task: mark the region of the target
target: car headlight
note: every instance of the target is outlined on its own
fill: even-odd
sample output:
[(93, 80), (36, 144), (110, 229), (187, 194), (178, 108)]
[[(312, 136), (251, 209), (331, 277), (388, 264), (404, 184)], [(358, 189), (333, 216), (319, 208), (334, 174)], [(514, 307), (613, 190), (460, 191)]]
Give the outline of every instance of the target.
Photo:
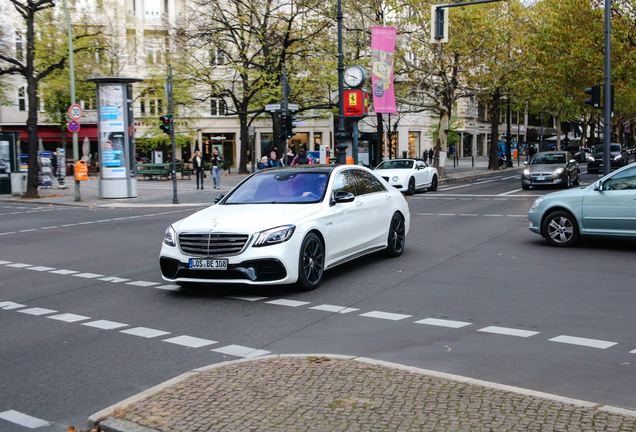
[(588, 161), (590, 161), (594, 162), (595, 160), (593, 156), (589, 156), (588, 159)]
[(255, 247), (259, 247), (272, 245), (282, 243), (288, 240), (292, 237), (295, 227), (294, 225), (286, 225), (277, 227), (262, 231), (256, 234), (256, 239), (253, 245)]
[(555, 169), (553, 173), (555, 175), (559, 175), (563, 173), (564, 172), (564, 168), (557, 168), (559, 169)]
[(531, 207), (531, 210), (537, 207), (544, 199), (544, 197), (538, 197), (534, 202)]
[(527, 168), (523, 170), (523, 174), (524, 176), (528, 176), (530, 174), (530, 170)]
[(622, 157), (622, 155), (620, 154), (614, 157), (615, 162), (616, 160), (620, 160)]
[(163, 242), (167, 245), (172, 247), (176, 246), (176, 234), (174, 228), (171, 226), (166, 229), (166, 230)]

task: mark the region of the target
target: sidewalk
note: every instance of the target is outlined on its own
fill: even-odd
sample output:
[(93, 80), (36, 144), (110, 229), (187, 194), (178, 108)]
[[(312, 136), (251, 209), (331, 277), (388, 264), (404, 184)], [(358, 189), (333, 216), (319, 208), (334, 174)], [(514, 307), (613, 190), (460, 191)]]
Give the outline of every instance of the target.
[(391, 431), (469, 432), (473, 431), (514, 432), (541, 431), (636, 431), (636, 412), (461, 377), (363, 358), (329, 355), (285, 355), (222, 363), (191, 371), (121, 402), (90, 417), (87, 425), (104, 432), (267, 431)]
[[(87, 180), (79, 183), (79, 202), (75, 198), (75, 182), (73, 177), (69, 176), (65, 178), (66, 188), (62, 189), (56, 187), (39, 189), (40, 197), (35, 199), (26, 199), (8, 194), (0, 194), (0, 202), (29, 203), (94, 207), (144, 207), (194, 206), (198, 207), (212, 205), (215, 196), (222, 193), (226, 193), (248, 175), (242, 174), (226, 174), (222, 176), (221, 189), (213, 189), (211, 176), (205, 179), (205, 189), (197, 190), (194, 176), (189, 179), (181, 179), (178, 174), (176, 190), (177, 204), (174, 203), (175, 193), (172, 180), (145, 180), (139, 179), (137, 183), (138, 193), (136, 198), (103, 199), (99, 198), (99, 177), (91, 177)], [(517, 160), (514, 161), (514, 167), (490, 172), (487, 168), (488, 160), (484, 157), (477, 157), (473, 165), (472, 158), (447, 159), (445, 168), (446, 178), (440, 178), (440, 185), (469, 178), (506, 174), (518, 172)]]

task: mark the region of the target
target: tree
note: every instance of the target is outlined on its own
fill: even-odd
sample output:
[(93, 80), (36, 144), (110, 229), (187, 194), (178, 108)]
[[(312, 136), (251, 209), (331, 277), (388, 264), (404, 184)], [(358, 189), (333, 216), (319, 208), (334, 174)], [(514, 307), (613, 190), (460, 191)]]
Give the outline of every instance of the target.
[[(28, 172), (27, 189), (25, 197), (32, 198), (38, 197), (38, 169), (37, 151), (38, 147), (37, 129), (38, 121), (38, 85), (53, 72), (64, 68), (69, 55), (67, 46), (62, 43), (66, 38), (59, 34), (57, 38), (43, 39), (39, 30), (48, 23), (40, 18), (44, 13), (55, 6), (54, 0), (9, 0), (13, 5), (22, 19), (26, 35), (26, 48), (23, 58), (15, 53), (0, 52), (0, 75), (20, 75), (26, 81), (28, 112), (27, 126), (28, 136), (28, 164), (30, 168)], [(78, 41), (94, 35), (87, 32), (85, 27), (85, 32), (74, 37)], [(85, 49), (85, 47), (79, 46), (75, 49), (76, 53)]]

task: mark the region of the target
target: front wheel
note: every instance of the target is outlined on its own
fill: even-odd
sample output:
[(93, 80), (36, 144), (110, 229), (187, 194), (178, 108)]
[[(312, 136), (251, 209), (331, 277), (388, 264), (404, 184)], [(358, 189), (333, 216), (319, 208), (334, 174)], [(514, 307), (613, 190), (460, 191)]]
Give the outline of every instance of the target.
[(303, 291), (309, 291), (315, 289), (319, 284), (322, 278), (324, 270), (324, 262), (325, 256), (323, 243), (317, 235), (313, 233), (309, 233), (304, 239), (301, 245), (299, 257), (299, 264), (297, 288)]
[(409, 180), (407, 189), (405, 193), (407, 194), (405, 195), (413, 195), (415, 192), (415, 181), (413, 177), (412, 176)]
[(437, 191), (438, 185), (438, 177), (435, 175), (434, 175), (429, 188), (427, 189), (430, 191)]
[(391, 257), (396, 257), (401, 255), (405, 246), (406, 229), (403, 217), (398, 213), (394, 213), (391, 219), (388, 236), (388, 244), (385, 250), (386, 254)]
[(567, 212), (561, 211), (555, 211), (546, 217), (542, 225), (542, 233), (544, 237), (551, 245), (559, 247), (569, 247), (574, 245), (578, 240), (580, 236), (577, 222), (573, 215)]

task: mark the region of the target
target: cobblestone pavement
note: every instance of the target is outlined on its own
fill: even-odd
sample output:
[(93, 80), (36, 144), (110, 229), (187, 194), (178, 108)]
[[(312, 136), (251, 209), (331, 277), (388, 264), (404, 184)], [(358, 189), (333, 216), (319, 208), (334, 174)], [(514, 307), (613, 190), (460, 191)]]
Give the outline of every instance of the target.
[(274, 356), (224, 363), (197, 370), (121, 403), (91, 417), (89, 426), (99, 425), (103, 431), (119, 432), (150, 431), (174, 432), (199, 431), (427, 431), (435, 432), (513, 431), (636, 431), (636, 413), (560, 397), (367, 359), (324, 355), (294, 355), (290, 356)]

